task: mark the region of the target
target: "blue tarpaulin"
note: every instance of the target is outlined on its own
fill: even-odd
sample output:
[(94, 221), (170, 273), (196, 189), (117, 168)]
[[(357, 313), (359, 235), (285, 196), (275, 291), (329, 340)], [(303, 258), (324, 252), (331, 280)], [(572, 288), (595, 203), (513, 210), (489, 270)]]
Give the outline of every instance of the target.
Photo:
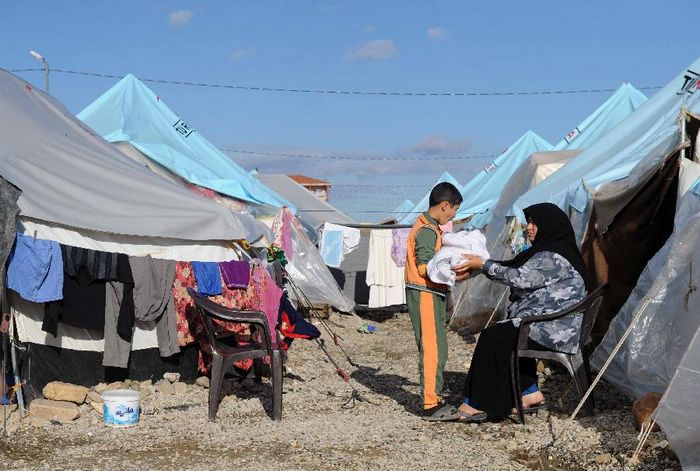
[[(550, 150), (572, 150), (583, 149), (589, 146), (612, 129), (646, 101), (646, 97), (630, 84), (624, 83), (609, 98), (582, 122), (571, 131), (555, 146)], [(469, 223), (469, 228), (482, 228), (491, 222), (493, 210), (504, 187), (516, 171), (533, 152), (528, 153), (523, 157), (521, 152), (516, 152), (516, 155), (509, 157), (507, 163), (496, 170), (487, 181), (475, 186), (477, 190), (471, 198), (469, 206), (464, 205), (460, 212), (460, 217), (465, 217), (471, 214), (476, 214)], [(523, 150), (527, 152), (527, 146), (523, 145)], [(515, 147), (520, 141), (510, 147)]]
[(554, 174), (523, 195), (514, 204), (510, 214), (523, 220), (522, 209), (532, 204), (550, 201), (565, 210), (572, 208), (580, 213), (584, 212), (590, 198), (589, 190), (593, 191), (602, 184), (628, 177), (633, 170), (640, 174), (658, 164), (680, 141), (679, 114), (682, 106), (696, 113), (700, 112), (700, 93), (690, 93), (696, 91), (700, 58), (681, 72), (662, 89), (613, 129), (598, 140)]
[(485, 212), (496, 204), (503, 188), (514, 171), (534, 152), (551, 150), (551, 144), (532, 131), (527, 131), (505, 151), (462, 188), (461, 192), (464, 199), (456, 218), (459, 219)]
[(409, 210), (409, 213), (405, 214), (400, 220), (400, 224), (413, 224), (419, 215), (423, 212), (427, 211), (429, 207), (429, 197), (432, 190), (437, 183), (447, 182), (453, 184), (461, 191), (461, 187), (457, 180), (448, 172), (444, 172), (430, 188), (426, 194), (414, 207)]
[(189, 182), (247, 202), (278, 207), (287, 206), (294, 208), (288, 201), (270, 189), (224, 154), (166, 105), (161, 98), (130, 73), (77, 115), (80, 119), (110, 142), (128, 142), (148, 157)]

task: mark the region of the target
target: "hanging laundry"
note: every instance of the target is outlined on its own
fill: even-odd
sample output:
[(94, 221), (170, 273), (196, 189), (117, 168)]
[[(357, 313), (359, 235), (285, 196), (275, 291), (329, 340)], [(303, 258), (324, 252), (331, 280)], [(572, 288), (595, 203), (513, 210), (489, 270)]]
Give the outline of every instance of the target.
[(344, 258), (343, 249), (343, 233), (340, 231), (323, 231), (320, 246), (320, 254), (327, 266), (335, 268), (339, 268)]
[(61, 245), (64, 275), (63, 296), (61, 300), (45, 303), (45, 313), (42, 329), (56, 337), (58, 322), (86, 329), (103, 330), (105, 321), (106, 295), (106, 281), (118, 281), (124, 284), (123, 302), (120, 309), (133, 311), (133, 290), (134, 284), (128, 257), (123, 254), (112, 253)]
[(387, 229), (374, 229), (370, 233), (367, 270), (366, 275), (366, 283), (370, 288), (368, 306), (374, 308), (405, 304), (405, 269), (396, 265), (393, 260), (392, 248), (394, 244), (393, 230)]
[(193, 261), (192, 266), (200, 294), (211, 296), (222, 294), (222, 289), (221, 276), (218, 264), (215, 262), (201, 262)]
[(5, 270), (7, 260), (16, 238), (16, 217), (20, 211), (17, 201), (21, 194), (20, 190), (0, 176), (0, 280), (5, 279)]
[(231, 260), (233, 261), (220, 262), (219, 267), (224, 283), (228, 288), (235, 289), (245, 289), (248, 287), (250, 280), (250, 263), (247, 261), (243, 261)]
[(290, 261), (292, 261), (293, 256), (292, 233), (293, 215), (290, 209), (286, 207), (282, 207), (278, 212), (272, 224), (272, 231), (275, 237), (274, 244), (285, 252), (286, 258)]
[(320, 337), (321, 333), (318, 328), (305, 320), (301, 314), (299, 314), (290, 301), (286, 293), (283, 293), (279, 301), (279, 308), (277, 328), (282, 336), (281, 347), (285, 352), (289, 349), (294, 339), (314, 339)]
[[(177, 262), (175, 279), (172, 286), (176, 312), (178, 342), (181, 347), (196, 341), (200, 343), (199, 371), (205, 374), (208, 370), (211, 362), (211, 357), (207, 352), (207, 339), (199, 315), (196, 310), (192, 299), (187, 291), (188, 287), (198, 289), (191, 262)], [(208, 298), (213, 302), (230, 309), (264, 311), (271, 309), (277, 309), (278, 295), (276, 300), (272, 300), (272, 295), (266, 302), (263, 298), (270, 288), (275, 291), (274, 284), (262, 263), (254, 259), (251, 263), (251, 277), (249, 286), (245, 289), (233, 289), (223, 286), (221, 295)], [(250, 341), (250, 328), (248, 324), (226, 322), (212, 319), (214, 326), (219, 330), (233, 333), (236, 343), (243, 345)], [(234, 363), (239, 372), (244, 372), (252, 368), (253, 360), (242, 360)]]
[(434, 282), (454, 286), (456, 279), (456, 275), (452, 268), (464, 262), (463, 254), (472, 254), (477, 255), (485, 260), (491, 257), (486, 247), (486, 237), (478, 230), (472, 231), (461, 231), (454, 233), (443, 233), (442, 239), (443, 243), (442, 247), (429, 262), (427, 268), (427, 272), (430, 279)]
[(177, 322), (172, 289), (176, 262), (169, 260), (155, 259), (148, 257), (129, 257), (134, 283), (134, 307), (133, 316), (127, 315), (121, 309), (123, 298), (123, 284), (116, 282), (108, 282), (106, 299), (103, 366), (126, 368), (131, 350), (131, 342), (135, 321), (155, 322), (158, 345), (161, 357), (168, 357), (180, 351), (177, 338)]
[(16, 292), (25, 300), (40, 303), (59, 300), (63, 298), (64, 269), (60, 245), (54, 241), (43, 240), (20, 234), (17, 234), (14, 246), (10, 254), (7, 270), (7, 286)]
[(343, 255), (346, 255), (354, 251), (359, 246), (361, 235), (360, 229), (352, 228), (336, 224), (326, 222), (323, 227), (323, 231), (340, 231), (343, 235)]
[(406, 263), (407, 241), (411, 228), (403, 228), (399, 229), (392, 229), (392, 239), (391, 256), (393, 260), (398, 267), (404, 267)]

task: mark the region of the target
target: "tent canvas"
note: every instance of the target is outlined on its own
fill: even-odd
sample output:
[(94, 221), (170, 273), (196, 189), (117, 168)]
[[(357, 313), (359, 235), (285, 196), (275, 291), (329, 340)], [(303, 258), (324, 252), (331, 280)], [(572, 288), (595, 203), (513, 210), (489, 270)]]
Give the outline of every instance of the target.
[[(522, 209), (532, 204), (548, 201), (558, 205), (567, 212), (570, 208), (580, 213), (584, 213), (590, 199), (590, 192), (594, 192), (601, 184), (621, 179), (629, 175), (632, 170), (643, 157), (652, 154), (659, 156), (668, 155), (671, 147), (675, 145), (679, 128), (675, 125), (682, 105), (687, 95), (684, 88), (693, 82), (685, 78), (693, 75), (689, 71), (698, 70), (700, 63), (699, 58), (681, 72), (659, 91), (613, 129), (595, 142), (581, 154), (539, 185), (518, 198), (511, 209), (511, 214), (523, 220)], [(645, 163), (646, 169), (658, 166), (658, 159), (650, 159)], [(638, 175), (642, 175), (644, 168), (639, 168)], [(609, 220), (609, 214), (604, 220)]]
[(318, 231), (325, 222), (329, 222), (339, 224), (354, 224), (354, 220), (339, 210), (329, 203), (320, 199), (311, 192), (288, 176), (283, 174), (265, 174), (259, 173), (255, 176), (263, 183), (277, 192), (297, 207), (297, 217), (304, 226), (308, 234), (312, 241), (318, 242)]
[(110, 142), (128, 142), (145, 155), (189, 182), (250, 203), (280, 207), (285, 206), (294, 207), (287, 200), (266, 187), (207, 140), (165, 104), (161, 98), (154, 93), (134, 76), (129, 74), (80, 112), (78, 117)]
[(461, 190), (461, 186), (455, 178), (448, 172), (443, 172), (434, 184), (430, 187), (425, 195), (401, 220), (401, 224), (413, 224), (414, 222), (420, 214), (428, 210), (429, 206), (429, 197), (433, 187), (440, 183), (446, 182), (452, 184), (460, 190)]
[[(646, 101), (646, 97), (629, 83), (622, 85), (582, 122), (555, 146), (551, 150), (560, 151), (585, 149), (616, 126)], [(479, 213), (470, 222), (470, 228), (482, 228), (491, 222), (492, 218), (490, 211), (500, 200), (501, 189), (508, 188), (505, 182), (510, 184), (509, 180), (516, 170), (528, 156), (519, 159), (511, 157), (506, 165), (496, 170), (488, 181), (488, 185), (495, 187), (487, 190), (481, 189), (470, 201), (480, 202), (481, 206), (470, 203), (463, 208), (465, 213)], [(538, 168), (541, 181), (559, 169), (548, 168), (543, 165)], [(471, 210), (466, 207), (475, 206)]]
[(400, 204), (384, 218), (377, 223), (382, 224), (396, 224), (408, 214), (409, 214), (415, 205), (411, 200), (407, 199)]
[[(300, 221), (292, 215), (288, 208), (281, 208), (273, 223), (277, 245), (283, 246), (284, 234), (287, 233), (291, 244), (291, 249), (287, 257), (288, 263), (285, 268), (294, 283), (309, 301), (315, 305), (329, 304), (341, 312), (350, 312), (356, 303), (343, 293), (322, 258), (318, 250), (308, 236)], [(295, 299), (297, 295), (296, 290), (291, 289), (289, 293), (291, 298)]]
[(245, 218), (236, 219), (232, 213), (159, 177), (125, 156), (78, 120), (59, 102), (6, 71), (0, 69), (0, 114), (3, 124), (0, 128), (0, 171), (3, 177), (23, 190), (18, 202), (22, 217), (63, 226), (125, 236), (133, 236), (143, 243), (149, 239), (171, 238), (181, 241), (224, 241), (237, 238), (253, 238)]
[(553, 150), (563, 150), (584, 149), (589, 147), (647, 101), (646, 96), (629, 83), (623, 83), (608, 99), (582, 122), (565, 136), (558, 144), (554, 146)]
[[(61, 103), (7, 72), (0, 70), (0, 116), (4, 124), (0, 131), (0, 173), (24, 191), (18, 202), (21, 210), (16, 228), (25, 234), (74, 246), (140, 256), (185, 260), (196, 254), (198, 260), (226, 260), (234, 257), (228, 241), (234, 238), (256, 238), (246, 227), (255, 220), (246, 216), (237, 217), (230, 211), (156, 175), (120, 152), (73, 116)], [(19, 367), (30, 384), (39, 387), (53, 376), (76, 381), (103, 374), (108, 378), (108, 373), (101, 366), (100, 341), (84, 329), (60, 328), (58, 336), (51, 342), (46, 333), (36, 329), (43, 316), (42, 304), (25, 302), (15, 299), (12, 308), (12, 321), (24, 346)], [(155, 331), (152, 325), (136, 326), (129, 373), (135, 379), (151, 377), (160, 370), (173, 371), (185, 366), (193, 375), (196, 371), (196, 349), (162, 362), (155, 344)], [(91, 366), (85, 369), (88, 356)]]
[(700, 319), (697, 315), (700, 309), (695, 291), (695, 280), (700, 279), (700, 190), (696, 188), (687, 192), (682, 199), (676, 213), (674, 233), (647, 264), (630, 296), (611, 324), (603, 340), (590, 359), (593, 369), (600, 370), (628, 328), (630, 332), (605, 372), (603, 378), (626, 395), (637, 398), (649, 392), (662, 392), (663, 396), (654, 414), (685, 469), (700, 469), (700, 437), (698, 426), (700, 422), (697, 405), (697, 398), (700, 391)]
[[(534, 152), (545, 151), (552, 149), (552, 145), (532, 131), (527, 131), (505, 151), (460, 190), (464, 199), (457, 214), (456, 219), (460, 219), (486, 212), (497, 202), (499, 197), (510, 177), (525, 160)], [(484, 225), (475, 225), (469, 224), (477, 229)]]

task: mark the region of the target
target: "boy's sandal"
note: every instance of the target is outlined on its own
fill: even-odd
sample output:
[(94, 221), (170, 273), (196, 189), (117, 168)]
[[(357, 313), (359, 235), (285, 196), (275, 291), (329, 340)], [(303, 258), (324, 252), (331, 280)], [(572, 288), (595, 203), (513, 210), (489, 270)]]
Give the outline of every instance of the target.
[(454, 421), (459, 418), (458, 411), (454, 406), (446, 405), (436, 410), (431, 414), (422, 417), (422, 419), (426, 421), (437, 422), (443, 422)]

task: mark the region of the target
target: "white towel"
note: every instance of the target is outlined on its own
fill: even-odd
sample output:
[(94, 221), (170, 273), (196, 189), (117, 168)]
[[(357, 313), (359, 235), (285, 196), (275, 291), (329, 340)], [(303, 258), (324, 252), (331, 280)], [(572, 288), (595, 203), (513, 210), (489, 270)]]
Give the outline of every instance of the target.
[(452, 270), (452, 268), (466, 261), (462, 255), (466, 253), (477, 255), (485, 260), (491, 257), (486, 247), (486, 238), (479, 230), (473, 231), (461, 231), (454, 233), (444, 233), (442, 237), (444, 241), (442, 247), (429, 262), (427, 268), (427, 272), (431, 281), (452, 286), (456, 283), (456, 275)]

